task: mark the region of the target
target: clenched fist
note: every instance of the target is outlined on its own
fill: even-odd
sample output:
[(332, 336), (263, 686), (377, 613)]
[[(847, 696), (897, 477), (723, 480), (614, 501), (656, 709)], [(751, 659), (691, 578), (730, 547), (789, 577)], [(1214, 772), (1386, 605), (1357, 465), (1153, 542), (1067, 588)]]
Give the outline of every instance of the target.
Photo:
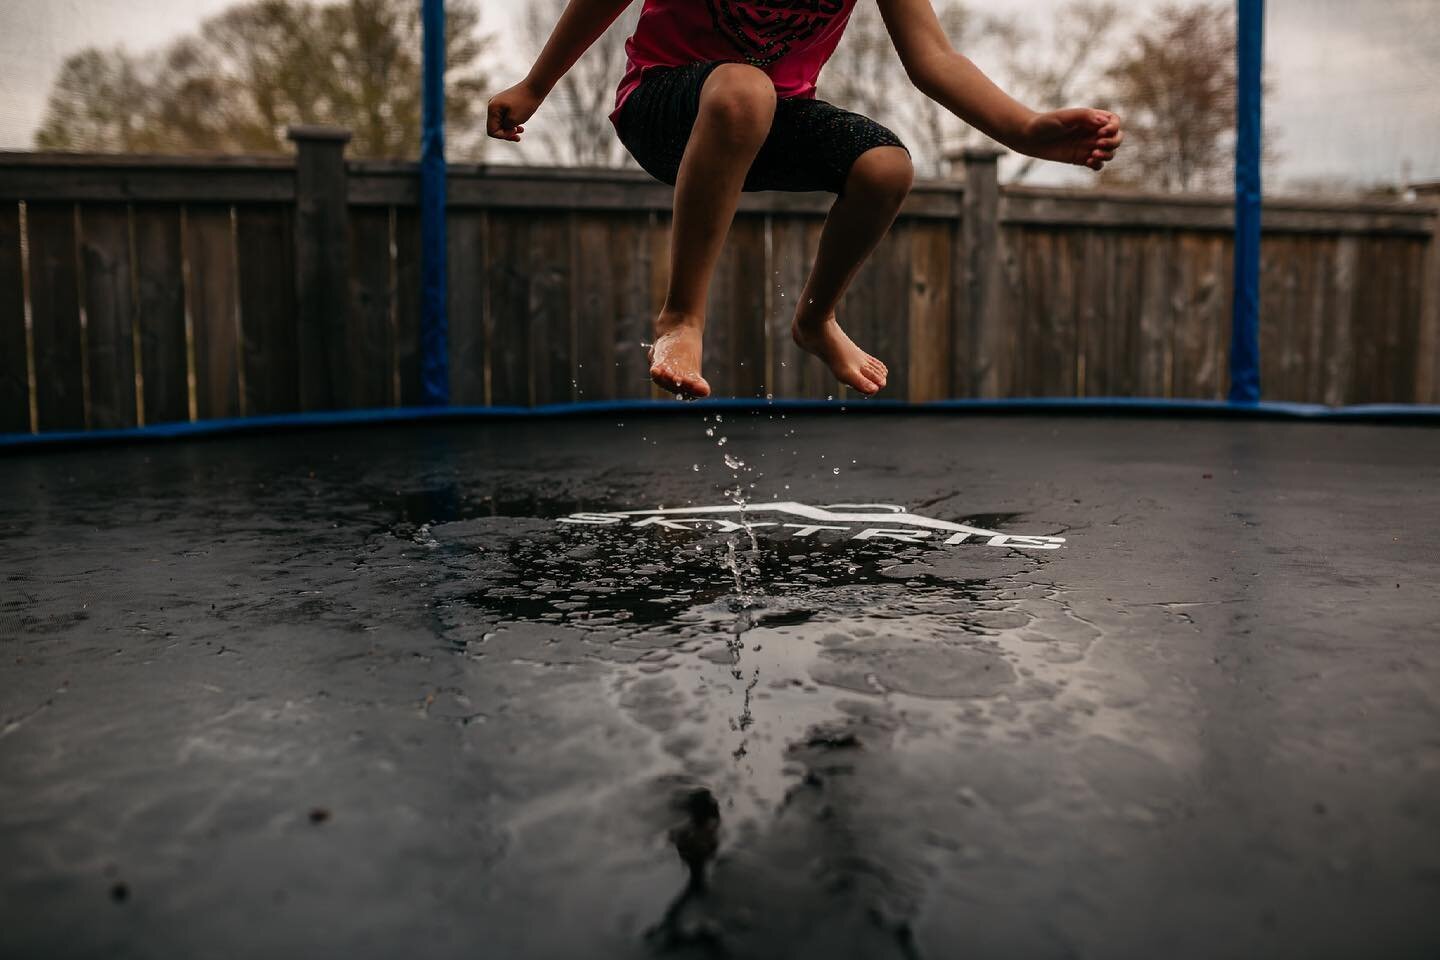
[(488, 105), (487, 132), (490, 137), (519, 143), (524, 129), (523, 125), (536, 111), (544, 99), (523, 82), (497, 94), (491, 98)]

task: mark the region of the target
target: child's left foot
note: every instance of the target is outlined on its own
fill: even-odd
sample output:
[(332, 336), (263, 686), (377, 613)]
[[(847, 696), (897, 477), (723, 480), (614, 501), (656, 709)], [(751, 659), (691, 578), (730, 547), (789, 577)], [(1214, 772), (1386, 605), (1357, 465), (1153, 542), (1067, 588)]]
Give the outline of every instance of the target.
[(888, 369), (884, 363), (865, 352), (849, 338), (832, 314), (819, 326), (792, 322), (792, 337), (798, 346), (822, 360), (842, 383), (868, 396), (876, 394), (886, 385)]
[(700, 373), (702, 349), (703, 319), (688, 318), (662, 313), (656, 324), (656, 339), (649, 349), (651, 379), (656, 385), (683, 398), (702, 398), (711, 395), (710, 386)]

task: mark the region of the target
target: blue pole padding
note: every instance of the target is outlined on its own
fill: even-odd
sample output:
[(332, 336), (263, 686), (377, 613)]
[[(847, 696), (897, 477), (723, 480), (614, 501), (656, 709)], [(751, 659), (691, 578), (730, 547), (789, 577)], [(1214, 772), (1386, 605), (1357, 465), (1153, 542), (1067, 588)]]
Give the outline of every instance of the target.
[(446, 224), (447, 174), (444, 133), (445, 111), (445, 13), (443, 0), (423, 0), (423, 84), (421, 166), (422, 297), (420, 338), (422, 402), (428, 406), (443, 406), (449, 403), (448, 322), (447, 313), (447, 255)]
[(1233, 317), (1230, 363), (1230, 401), (1234, 403), (1257, 403), (1261, 399), (1259, 338), (1262, 210), (1262, 177), (1261, 173), (1263, 88), (1262, 83), (1263, 56), (1264, 0), (1238, 0), (1238, 64), (1234, 286)]

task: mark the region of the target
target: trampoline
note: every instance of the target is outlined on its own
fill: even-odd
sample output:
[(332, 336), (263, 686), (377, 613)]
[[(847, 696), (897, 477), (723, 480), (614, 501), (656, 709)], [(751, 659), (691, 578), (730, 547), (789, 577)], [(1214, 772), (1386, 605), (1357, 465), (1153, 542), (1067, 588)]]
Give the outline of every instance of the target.
[(1440, 449), (1429, 426), (1134, 411), (838, 408), (775, 404), (673, 406), (520, 417), (500, 414), (9, 452), (0, 462), (0, 624), (5, 660), (0, 696), (0, 952), (7, 956), (503, 956), (988, 957), (1432, 956), (1440, 942), (1438, 809)]

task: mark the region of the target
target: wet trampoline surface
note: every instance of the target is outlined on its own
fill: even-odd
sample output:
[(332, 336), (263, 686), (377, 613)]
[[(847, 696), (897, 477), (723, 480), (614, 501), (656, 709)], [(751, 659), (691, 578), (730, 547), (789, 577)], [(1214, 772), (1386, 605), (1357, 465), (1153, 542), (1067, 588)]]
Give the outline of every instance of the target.
[(0, 956), (826, 957), (1436, 956), (1440, 940), (1440, 433), (1419, 427), (1193, 420), (724, 413), (369, 428), (11, 455), (0, 470)]

